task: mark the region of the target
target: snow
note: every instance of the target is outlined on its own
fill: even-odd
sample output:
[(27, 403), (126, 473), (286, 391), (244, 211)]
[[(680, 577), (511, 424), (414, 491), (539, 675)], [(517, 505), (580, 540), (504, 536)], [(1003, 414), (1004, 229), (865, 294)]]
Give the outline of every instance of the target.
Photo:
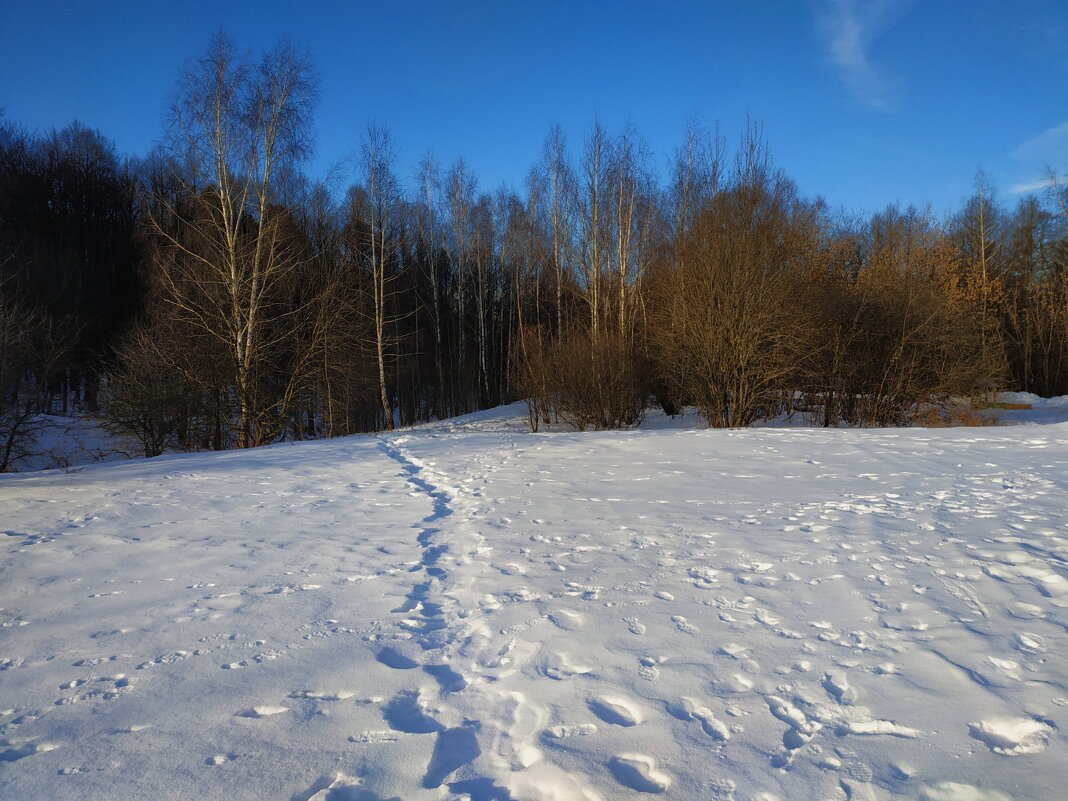
[(543, 800), (642, 798), (754, 801), (808, 799), (1025, 801), (1061, 796), (1068, 741), (1068, 423), (946, 429), (838, 430), (787, 428), (705, 431), (656, 419), (643, 431), (530, 434), (519, 405), (395, 433), (233, 452), (181, 455), (0, 478), (0, 798), (51, 799)]
[(1000, 425), (1043, 425), (1068, 421), (1068, 395), (1049, 398), (1044, 398), (1028, 392), (998, 392), (997, 400), (1002, 403), (1031, 405), (1031, 409), (1015, 410), (998, 410), (995, 414)]
[(30, 453), (19, 456), (13, 460), (13, 468), (19, 472), (37, 471), (56, 468), (69, 469), (83, 464), (112, 462), (126, 460), (143, 452), (133, 439), (120, 437), (110, 433), (100, 421), (87, 416), (69, 417), (54, 415), (39, 415), (30, 422), (31, 436), (25, 444)]

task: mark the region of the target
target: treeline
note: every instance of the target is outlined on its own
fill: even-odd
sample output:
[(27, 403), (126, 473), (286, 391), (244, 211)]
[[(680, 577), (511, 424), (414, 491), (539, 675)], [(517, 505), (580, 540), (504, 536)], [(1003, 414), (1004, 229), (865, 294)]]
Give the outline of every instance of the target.
[(444, 169), (428, 156), (402, 179), (389, 132), (372, 125), (358, 138), (353, 184), (342, 194), (303, 175), (317, 87), (306, 58), (283, 44), (253, 60), (220, 37), (180, 75), (163, 144), (141, 159), (121, 159), (104, 136), (76, 123), (57, 133), (33, 136), (0, 121), (0, 470), (17, 456), (39, 414), (84, 410), (139, 440), (147, 456), (171, 449), (246, 447), (288, 438), (336, 436), (459, 414), (526, 397), (532, 426), (559, 418), (583, 429), (632, 425), (654, 401), (671, 413), (692, 405), (714, 426), (739, 426), (791, 412), (821, 424), (900, 425), (957, 397), (977, 397), (1000, 387), (1068, 395), (1068, 214), (1058, 188), (1005, 210), (980, 175), (974, 196), (950, 219), (892, 206), (868, 219), (844, 219), (807, 197), (773, 164), (756, 126), (734, 148), (693, 124), (664, 171), (633, 128), (612, 134), (597, 122), (574, 149), (554, 126), (522, 189), (483, 192), (462, 158)]
[(127, 331), (143, 302), (141, 275), (143, 256), (136, 177), (106, 138), (78, 123), (43, 136), (29, 136), (0, 117), (0, 472), (31, 446), (40, 413), (69, 414), (74, 408), (97, 414), (101, 407), (100, 389), (115, 344)]

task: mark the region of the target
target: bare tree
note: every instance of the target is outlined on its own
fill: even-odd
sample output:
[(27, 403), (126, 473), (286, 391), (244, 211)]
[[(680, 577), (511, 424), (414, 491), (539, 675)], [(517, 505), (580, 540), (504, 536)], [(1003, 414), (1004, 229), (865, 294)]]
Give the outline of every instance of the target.
[(481, 195), (472, 210), (471, 252), (474, 271), (474, 287), (476, 324), (478, 406), (493, 405), (494, 394), (490, 387), (490, 365), (489, 361), (490, 335), (489, 329), (490, 317), (490, 306), (496, 298), (496, 279), (497, 243), (490, 197)]
[(104, 415), (105, 426), (113, 433), (135, 437), (146, 457), (158, 456), (169, 448), (188, 447), (191, 430), (202, 416), (201, 402), (203, 398), (196, 385), (175, 369), (174, 336), (158, 323), (137, 325), (127, 336), (118, 354), (115, 367), (110, 371), (108, 397)]
[(427, 153), (419, 164), (417, 177), (419, 194), (415, 209), (415, 216), (419, 245), (424, 256), (425, 273), (424, 278), (429, 284), (431, 292), (430, 306), (433, 332), (433, 357), (436, 382), (434, 415), (440, 419), (445, 416), (445, 376), (441, 288), (437, 268), (438, 263), (437, 254), (440, 244), (440, 233), (437, 215), (438, 199), (440, 192), (440, 178), (438, 166), (431, 155)]
[(1065, 222), (1068, 222), (1068, 183), (1065, 178), (1060, 177), (1053, 168), (1047, 168), (1048, 191), (1060, 213), (1064, 218)]
[[(452, 237), (451, 258), (453, 274), (453, 304), (456, 321), (454, 337), (453, 376), (454, 396), (460, 403), (458, 410), (468, 411), (474, 407), (472, 393), (464, 391), (461, 385), (468, 371), (468, 302), (471, 289), (472, 251), (474, 235), (473, 212), (477, 182), (463, 158), (457, 160), (447, 174), (445, 181), (445, 197)], [(475, 388), (479, 386), (480, 375), (476, 374)]]
[(624, 342), (633, 337), (633, 314), (639, 304), (641, 283), (654, 251), (654, 237), (658, 209), (654, 198), (653, 179), (647, 167), (649, 155), (647, 147), (633, 127), (628, 126), (619, 137), (613, 149), (609, 171), (611, 194), (610, 224), (614, 238), (612, 281), (613, 285), (612, 300), (614, 311), (616, 335)]
[(1001, 233), (1001, 215), (985, 173), (980, 170), (975, 176), (975, 193), (967, 202), (955, 222), (957, 245), (962, 257), (960, 275), (954, 286), (954, 294), (959, 301), (970, 303), (973, 308), (980, 348), (980, 357), (984, 362), (1005, 357), (999, 321), (1000, 307), (1004, 300), (1004, 264)]
[(978, 301), (961, 277), (969, 274), (960, 248), (946, 228), (935, 222), (927, 210), (889, 208), (873, 216), (863, 241), (854, 250), (847, 238), (838, 242), (827, 272), (808, 297), (812, 308), (818, 309), (815, 360), (807, 374), (811, 407), (827, 426), (844, 421), (856, 425), (905, 425), (919, 416), (941, 422), (951, 415), (958, 398), (973, 397), (1001, 380), (1001, 355), (984, 351), (976, 326)]
[(1068, 391), (1068, 275), (1064, 268), (1068, 252), (1063, 245), (1055, 211), (1044, 207), (1036, 197), (1032, 196), (1021, 200), (1010, 220), (1005, 238), (1006, 299), (1003, 310), (1009, 366), (1016, 388), (1046, 396), (1055, 396)]
[(605, 128), (597, 120), (586, 139), (579, 169), (579, 186), (577, 206), (577, 256), (583, 293), (588, 307), (590, 336), (596, 342), (604, 310), (603, 287), (608, 269), (608, 211), (611, 205), (609, 174), (611, 163), (611, 141)]
[(557, 124), (552, 127), (544, 145), (540, 172), (544, 187), (551, 240), (551, 251), (549, 259), (554, 277), (555, 305), (555, 331), (560, 332), (563, 327), (565, 277), (569, 269), (571, 245), (569, 234), (571, 226), (574, 203), (574, 175), (568, 159), (566, 140), (561, 127)]
[(78, 332), (70, 323), (60, 323), (16, 301), (7, 301), (0, 296), (0, 472), (11, 470), (16, 459), (33, 454), (35, 436), (40, 428), (40, 415), (50, 381), (55, 375)]
[[(287, 176), (308, 152), (310, 119), (316, 87), (307, 59), (282, 43), (253, 63), (236, 55), (232, 43), (220, 35), (213, 40), (206, 54), (183, 69), (170, 123), (172, 151), (180, 158), (178, 201), (163, 197), (150, 221), (153, 230), (171, 256), (158, 262), (164, 300), (173, 314), (222, 344), (232, 365), (237, 405), (238, 446), (247, 447), (271, 441), (281, 430), (292, 391), (264, 392), (264, 379), (277, 370), (278, 347), (285, 341), (293, 313), (278, 303), (285, 284), (299, 265), (300, 248), (292, 236), (294, 227), (280, 205), (280, 191)], [(281, 382), (291, 384), (300, 377), (292, 370)]]
[(720, 189), (723, 178), (725, 141), (718, 131), (710, 135), (693, 119), (687, 124), (683, 144), (675, 150), (671, 168), (671, 184), (669, 188), (670, 219), (673, 237), (683, 237), (691, 230), (698, 216)]
[(798, 200), (792, 183), (772, 167), (758, 132), (751, 130), (744, 136), (729, 186), (717, 193), (673, 247), (671, 259), (657, 277), (655, 322), (651, 333), (664, 375), (673, 395), (693, 403), (712, 426), (745, 426), (762, 417), (774, 415), (806, 355), (810, 351), (811, 311), (797, 302), (800, 279), (819, 240), (819, 210)]
[(353, 216), (360, 220), (360, 238), (357, 244), (371, 283), (371, 312), (373, 344), (377, 377), (377, 392), (385, 428), (392, 431), (394, 425), (394, 417), (387, 384), (387, 374), (396, 344), (396, 337), (392, 332), (398, 318), (391, 310), (393, 287), (397, 277), (398, 237), (400, 188), (393, 172), (396, 152), (389, 132), (376, 124), (369, 124), (361, 145), (359, 163), (362, 184), (353, 196)]

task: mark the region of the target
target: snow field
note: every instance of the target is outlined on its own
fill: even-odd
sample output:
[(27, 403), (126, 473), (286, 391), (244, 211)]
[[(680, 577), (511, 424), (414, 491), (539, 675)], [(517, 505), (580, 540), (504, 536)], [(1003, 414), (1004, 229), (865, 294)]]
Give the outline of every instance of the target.
[(99, 466), (68, 474), (33, 474), (0, 478), (0, 722), (0, 797), (27, 799), (475, 799), (706, 799), (714, 801), (825, 799), (1020, 801), (1061, 797), (1068, 721), (1068, 525), (1068, 426), (875, 431), (777, 429), (528, 434), (519, 407), (389, 435)]

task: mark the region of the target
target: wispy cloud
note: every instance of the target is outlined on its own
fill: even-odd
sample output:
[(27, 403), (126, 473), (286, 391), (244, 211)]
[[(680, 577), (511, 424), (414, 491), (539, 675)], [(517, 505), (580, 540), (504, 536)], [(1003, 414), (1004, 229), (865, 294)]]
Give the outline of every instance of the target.
[(873, 108), (892, 109), (898, 105), (893, 83), (872, 61), (870, 50), (873, 43), (899, 20), (912, 4), (912, 0), (817, 0), (817, 28), (830, 61), (834, 64), (842, 81), (858, 100)]
[(1051, 185), (1049, 170), (1059, 171), (1068, 161), (1068, 120), (1045, 130), (1031, 137), (1012, 150), (1008, 155), (1017, 164), (1013, 172), (1021, 178), (1008, 189), (1011, 194), (1023, 194), (1046, 191)]
[(1040, 180), (1017, 183), (1012, 185), (1008, 191), (1012, 194), (1026, 194), (1046, 190), (1051, 186), (1051, 182), (1048, 177)]
[(1068, 161), (1068, 120), (1058, 125), (1048, 129), (1029, 139), (1017, 147), (1011, 154), (1014, 159), (1024, 162), (1037, 163), (1041, 166), (1049, 165), (1058, 166)]

